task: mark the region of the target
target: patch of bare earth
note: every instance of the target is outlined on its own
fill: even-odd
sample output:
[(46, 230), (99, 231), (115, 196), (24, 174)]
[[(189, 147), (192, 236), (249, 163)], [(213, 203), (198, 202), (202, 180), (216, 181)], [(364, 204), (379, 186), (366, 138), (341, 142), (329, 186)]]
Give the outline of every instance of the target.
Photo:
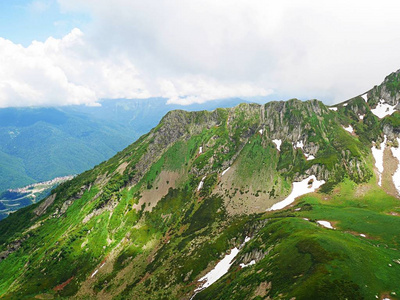
[[(236, 215), (258, 213), (264, 212), (274, 204), (284, 199), (286, 197), (281, 195), (272, 198), (267, 192), (268, 186), (262, 188), (257, 190), (252, 187), (250, 183), (246, 187), (238, 188), (240, 186), (236, 183), (238, 179), (235, 176), (237, 170), (234, 164), (222, 177), (221, 174), (219, 183), (215, 189), (214, 192), (221, 195), (224, 199), (224, 203), (227, 213), (231, 215)], [(257, 174), (253, 175), (257, 177)]]
[(356, 186), (355, 194), (354, 194), (356, 197), (361, 198), (365, 196), (371, 188), (372, 187), (368, 184), (360, 184)]
[(161, 198), (167, 195), (169, 188), (175, 188), (178, 184), (178, 180), (181, 178), (182, 174), (181, 172), (175, 172), (162, 170), (154, 183), (152, 188), (148, 190), (144, 190), (141, 194), (141, 198), (138, 203), (133, 206), (133, 209), (140, 210), (143, 204), (145, 204), (145, 211), (151, 211), (156, 205)]
[[(261, 282), (260, 284), (254, 292), (254, 297), (258, 297), (257, 296), (261, 297), (265, 297), (268, 293), (271, 288), (271, 282), (264, 281), (266, 282)], [(269, 298), (270, 297), (266, 298), (269, 299)]]
[(391, 147), (386, 147), (384, 151), (383, 164), (384, 168), (382, 176), (382, 186), (385, 191), (390, 195), (396, 197), (398, 197), (398, 193), (393, 182), (393, 175), (396, 171), (399, 163), (397, 159), (394, 157), (390, 148)]
[(120, 173), (122, 176), (125, 170), (128, 165), (128, 162), (123, 162), (116, 170), (116, 172)]

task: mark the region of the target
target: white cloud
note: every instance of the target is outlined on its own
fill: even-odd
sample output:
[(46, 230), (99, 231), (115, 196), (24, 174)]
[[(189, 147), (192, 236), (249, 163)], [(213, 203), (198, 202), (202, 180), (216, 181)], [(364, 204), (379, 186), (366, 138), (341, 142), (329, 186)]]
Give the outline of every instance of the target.
[(392, 0), (373, 1), (315, 0), (294, 1), (238, 0), (225, 1), (203, 0), (175, 0), (163, 1), (115, 0), (111, 3), (104, 0), (58, 0), (63, 11), (85, 12), (89, 14), (92, 21), (84, 30), (85, 34), (78, 30), (73, 31), (62, 39), (49, 39), (44, 43), (33, 42), (27, 49), (5, 40), (0, 40), (0, 52), (2, 63), (0, 74), (0, 106), (6, 105), (93, 103), (100, 98), (125, 98), (157, 96), (169, 97), (169, 102), (185, 104), (219, 98), (264, 96), (273, 92), (286, 97), (317, 98), (330, 102), (338, 102), (362, 93), (382, 81), (385, 76), (400, 67), (400, 33), (396, 28), (400, 28), (400, 2)]
[(48, 105), (57, 105), (80, 104), (95, 105), (97, 100), (103, 98), (117, 98), (122, 97), (141, 98), (150, 96), (146, 91), (137, 71), (129, 60), (119, 53), (109, 57), (99, 56), (96, 49), (86, 42), (83, 33), (78, 29), (74, 29), (71, 33), (60, 39), (49, 38), (44, 43), (35, 41), (28, 47), (17, 45), (8, 40), (0, 38), (0, 62), (1, 66), (0, 73), (0, 107), (15, 106)]

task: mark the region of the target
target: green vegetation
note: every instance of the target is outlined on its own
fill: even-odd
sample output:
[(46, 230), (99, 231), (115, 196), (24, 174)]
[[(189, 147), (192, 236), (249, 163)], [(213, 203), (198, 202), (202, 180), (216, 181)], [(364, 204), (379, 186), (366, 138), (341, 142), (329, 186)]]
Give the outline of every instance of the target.
[[(208, 288), (195, 295), (195, 299), (344, 299), (369, 299), (400, 294), (398, 283), (392, 278), (400, 278), (400, 256), (398, 252), (400, 237), (400, 211), (397, 199), (389, 195), (374, 183), (371, 142), (382, 136), (382, 126), (398, 127), (397, 114), (380, 120), (374, 117), (362, 98), (356, 97), (334, 112), (315, 100), (303, 102), (295, 99), (285, 102), (272, 102), (265, 105), (243, 104), (234, 108), (192, 113), (177, 111), (169, 112), (155, 128), (109, 160), (53, 189), (53, 202), (41, 202), (20, 210), (0, 222), (0, 270), (5, 276), (0, 277), (0, 294), (4, 299), (47, 298), (181, 299), (191, 297), (200, 284), (198, 280), (210, 270), (234, 247), (241, 249), (229, 272)], [(289, 194), (291, 183), (311, 174), (327, 181), (318, 193), (304, 195), (290, 208), (267, 213), (260, 205), (265, 201), (274, 202)], [(321, 220), (329, 221), (336, 229), (329, 229), (317, 224)], [(356, 132), (352, 134), (342, 128), (352, 124)], [(280, 149), (272, 142), (274, 138), (283, 140)], [(366, 115), (362, 123), (357, 117), (360, 111)], [(239, 263), (256, 263), (242, 269)], [(253, 207), (252, 214), (245, 213), (247, 207)], [(315, 159), (306, 160), (311, 152)], [(221, 175), (230, 166), (229, 174)], [(245, 237), (252, 237), (245, 245)], [(303, 147), (295, 146), (302, 140)]]

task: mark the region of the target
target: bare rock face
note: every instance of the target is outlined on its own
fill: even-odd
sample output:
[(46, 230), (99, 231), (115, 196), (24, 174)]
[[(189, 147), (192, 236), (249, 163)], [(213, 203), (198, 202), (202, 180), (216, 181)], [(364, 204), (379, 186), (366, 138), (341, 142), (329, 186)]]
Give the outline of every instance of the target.
[(56, 197), (56, 192), (45, 199), (34, 211), (34, 214), (35, 212), (36, 216), (40, 216), (44, 214), (49, 206), (53, 203)]

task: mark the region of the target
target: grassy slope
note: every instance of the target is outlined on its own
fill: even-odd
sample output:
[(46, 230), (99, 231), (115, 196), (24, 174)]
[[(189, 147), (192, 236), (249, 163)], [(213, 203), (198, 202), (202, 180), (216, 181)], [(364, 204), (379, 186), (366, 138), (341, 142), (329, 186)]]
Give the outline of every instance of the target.
[[(269, 220), (266, 226), (258, 233), (251, 240), (238, 255), (238, 259), (227, 275), (209, 288), (197, 295), (195, 299), (224, 299), (229, 295), (229, 299), (251, 299), (250, 295), (256, 296), (256, 290), (262, 282), (272, 283), (267, 294), (272, 298), (295, 299), (370, 299), (392, 293), (400, 294), (398, 282), (392, 279), (400, 278), (400, 264), (394, 261), (399, 259), (400, 217), (389, 213), (400, 213), (400, 201), (388, 195), (371, 182), (363, 186), (369, 190), (362, 196), (356, 196), (357, 186), (350, 180), (346, 180), (337, 187), (332, 195), (316, 194), (302, 197), (293, 208), (280, 212), (263, 216)], [(238, 266), (245, 253), (258, 249), (266, 249), (273, 248), (263, 259), (252, 266), (242, 269)], [(329, 220), (337, 230), (328, 229), (316, 224), (316, 220)], [(302, 218), (309, 218), (308, 222)], [(366, 234), (366, 238), (359, 235)], [(301, 207), (300, 211), (294, 210)]]
[[(269, 255), (252, 267), (240, 270), (237, 263), (227, 276), (195, 297), (202, 298), (223, 298), (229, 295), (238, 299), (246, 298), (263, 282), (273, 282), (269, 294), (276, 298), (294, 296), (307, 299), (330, 293), (338, 299), (347, 297), (358, 298), (394, 291), (399, 292), (390, 278), (399, 278), (399, 266), (395, 262), (398, 236), (398, 217), (385, 214), (398, 211), (396, 199), (388, 196), (371, 181), (367, 184), (369, 191), (359, 198), (354, 193), (354, 182), (340, 177), (334, 183), (341, 182), (331, 195), (317, 195), (304, 197), (299, 205), (303, 209), (299, 212), (292, 210), (267, 214), (231, 217), (226, 214), (221, 195), (212, 194), (222, 168), (238, 151), (242, 151), (237, 161), (258, 169), (251, 158), (260, 159), (259, 152), (272, 156), (272, 165), (282, 166), (283, 174), (289, 178), (309, 164), (298, 150), (282, 145), (279, 162), (272, 152), (276, 150), (256, 133), (258, 117), (248, 119), (241, 113), (228, 125), (226, 111), (220, 110), (220, 126), (213, 126), (179, 141), (164, 151), (136, 186), (126, 186), (135, 175), (135, 167), (148, 150), (153, 138), (151, 133), (143, 137), (113, 158), (56, 189), (57, 198), (49, 212), (38, 219), (32, 214), (32, 207), (23, 209), (0, 223), (0, 244), (12, 241), (19, 237), (28, 237), (24, 234), (33, 223), (44, 222), (42, 226), (29, 230), (29, 237), (20, 249), (0, 263), (0, 272), (11, 275), (0, 278), (0, 293), (6, 298), (34, 297), (38, 294), (68, 297), (77, 293), (80, 298), (111, 296), (118, 298), (178, 298), (192, 294), (197, 280), (221, 258), (227, 250), (242, 243), (246, 235), (254, 236), (237, 257), (256, 249), (270, 249)], [(340, 159), (340, 149), (346, 147), (354, 157), (364, 157), (368, 170), (372, 168), (371, 159), (365, 156), (366, 146), (338, 126), (330, 129), (340, 134), (331, 136), (333, 143), (325, 143), (315, 161), (335, 168), (333, 161)], [(144, 190), (157, 188), (157, 179), (162, 170), (179, 171), (183, 174), (179, 185), (171, 189), (157, 204), (151, 213), (143, 211), (145, 207), (133, 210)], [(64, 201), (79, 192), (82, 186), (90, 186), (68, 209), (60, 218), (51, 218), (54, 211), (61, 208)], [(333, 221), (338, 230), (329, 230), (303, 220), (303, 217)], [(124, 160), (134, 169), (127, 168), (122, 174), (115, 171)], [(109, 182), (104, 187), (95, 179), (107, 173)], [(198, 194), (197, 187), (203, 175), (202, 170), (207, 174), (203, 189)], [(249, 175), (257, 178), (259, 172), (246, 175), (242, 164), (241, 175), (244, 182)], [(367, 234), (371, 239), (355, 236), (345, 231)], [(209, 113), (198, 113), (195, 122), (208, 117)], [(287, 169), (286, 165), (295, 165), (301, 161), (299, 170)], [(86, 216), (95, 211), (101, 212), (83, 223)], [(113, 210), (96, 210), (114, 203)], [(205, 152), (198, 157), (198, 150), (203, 144)], [(194, 168), (200, 171), (198, 176), (188, 172)], [(61, 289), (55, 288), (62, 283), (68, 283)], [(249, 178), (249, 183), (259, 183), (253, 178)], [(95, 270), (99, 270), (95, 277), (90, 276)], [(331, 113), (327, 122), (335, 116)], [(99, 268), (106, 261), (104, 269)], [(213, 136), (219, 137), (214, 143)], [(348, 271), (345, 276), (341, 269)]]

